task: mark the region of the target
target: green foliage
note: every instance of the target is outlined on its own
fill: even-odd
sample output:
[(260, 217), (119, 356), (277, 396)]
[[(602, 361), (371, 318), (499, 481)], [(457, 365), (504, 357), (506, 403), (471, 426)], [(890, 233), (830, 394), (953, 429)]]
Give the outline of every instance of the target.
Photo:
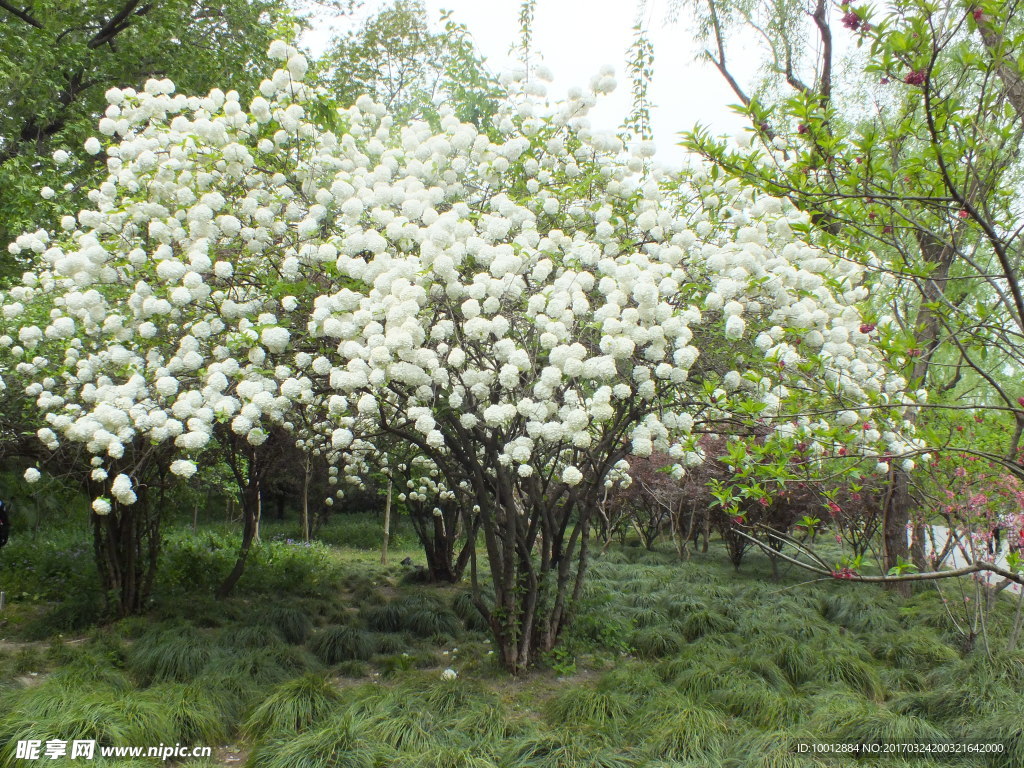
[[(78, 642), (0, 652), (0, 739), (19, 734), (91, 732), (125, 745), (128, 737), (216, 744), (238, 739), (251, 750), (251, 766), (463, 766), (485, 768), (584, 766), (826, 768), (828, 761), (796, 751), (795, 744), (843, 738), (949, 738), (967, 741), (1004, 741), (1009, 751), (996, 765), (1009, 768), (1021, 753), (1020, 690), (1024, 683), (1024, 654), (974, 652), (961, 658), (936, 630), (914, 625), (914, 616), (942, 605), (934, 591), (912, 597), (913, 616), (884, 594), (865, 591), (852, 600), (838, 601), (834, 585), (763, 584), (753, 571), (738, 581), (719, 550), (681, 564), (661, 553), (631, 552), (621, 565), (602, 557), (586, 605), (594, 611), (589, 627), (625, 627), (629, 634), (570, 634), (568, 645), (558, 647), (575, 666), (573, 679), (555, 681), (543, 670), (514, 685), (478, 674), (493, 664), (488, 644), (471, 641), (458, 616), (472, 606), (464, 592), (402, 585), (391, 601), (361, 605), (357, 616), (346, 591), (377, 582), (381, 593), (392, 593), (396, 572), (377, 565), (337, 568), (342, 595), (303, 599), (301, 586), (276, 596), (181, 604), (163, 596), (158, 612), (185, 616), (190, 604), (211, 630), (180, 621), (156, 625), (123, 620)], [(456, 663), (409, 626), (420, 611), (447, 616), (459, 651)], [(308, 628), (315, 614), (340, 622), (311, 632), (304, 647), (285, 642), (289, 627)], [(891, 613), (896, 630), (875, 631), (890, 622), (855, 622), (856, 608)], [(1002, 599), (991, 632), (1008, 632), (1013, 605)], [(314, 649), (333, 674), (372, 680), (370, 684), (334, 680), (306, 647)], [(692, 642), (682, 640), (687, 620), (702, 630)], [(641, 611), (661, 617), (645, 627), (634, 626)], [(441, 667), (458, 668), (457, 680), (440, 680)], [(693, 569), (701, 578), (678, 585)]]
[(197, 744), (219, 744), (228, 738), (230, 721), (225, 718), (221, 698), (212, 693), (202, 682), (188, 684), (176, 683), (166, 683), (154, 686), (147, 692), (160, 701), (173, 724), (177, 739), (182, 743)]
[(195, 678), (211, 659), (211, 648), (208, 640), (194, 626), (165, 624), (155, 627), (141, 637), (131, 646), (127, 660), (128, 670), (143, 684), (162, 681), (177, 681), (186, 682)]
[(630, 639), (630, 645), (638, 656), (646, 658), (661, 658), (675, 654), (682, 648), (683, 639), (675, 628), (670, 626), (649, 626), (634, 632)]
[(264, 738), (285, 733), (297, 733), (307, 730), (337, 707), (341, 699), (339, 692), (323, 675), (310, 674), (290, 680), (275, 687), (269, 696), (252, 712), (245, 725), (245, 732), (252, 738)]
[(379, 749), (365, 733), (365, 723), (359, 718), (343, 712), (302, 733), (274, 740), (258, 745), (251, 754), (248, 765), (252, 768), (335, 768), (341, 766), (348, 768), (375, 768)]
[(528, 737), (511, 743), (502, 754), (500, 764), (503, 768), (633, 768), (637, 763), (627, 756), (591, 738), (584, 738), (564, 732), (549, 735)]
[(307, 613), (301, 607), (290, 605), (275, 605), (259, 615), (260, 624), (275, 629), (288, 642), (294, 644), (304, 644), (309, 637), (313, 629), (312, 623)]
[(326, 81), (341, 104), (352, 103), (360, 95), (367, 94), (387, 106), (401, 121), (416, 117), (437, 122), (436, 99), (446, 98), (453, 104), (459, 119), (479, 124), (496, 110), (497, 85), (475, 50), (467, 29), (446, 16), (444, 33), (430, 29), (424, 5), (418, 0), (394, 0), (357, 29), (338, 39), (320, 63)]
[(463, 591), (456, 594), (451, 603), (452, 610), (458, 618), (462, 620), (467, 629), (484, 632), (489, 631), (489, 625), (474, 603), (470, 592)]
[(222, 670), (227, 674), (241, 678), (259, 686), (273, 685), (296, 675), (304, 674), (319, 667), (317, 660), (304, 648), (285, 645), (279, 642), (260, 648), (239, 650), (225, 649), (211, 659), (208, 670)]
[(693, 759), (713, 762), (722, 749), (730, 729), (728, 716), (717, 708), (702, 705), (683, 696), (676, 696), (655, 702), (638, 712), (634, 721), (637, 732), (643, 735), (642, 746), (645, 752), (656, 757), (675, 760)]
[(557, 726), (566, 727), (588, 727), (598, 729), (613, 727), (622, 724), (624, 720), (635, 708), (635, 702), (627, 695), (621, 692), (596, 690), (588, 686), (568, 688), (550, 701), (546, 709), (550, 721)]
[(365, 606), (360, 612), (361, 617), (371, 629), (381, 632), (408, 632), (418, 637), (429, 638), (441, 636), (453, 636), (458, 634), (460, 630), (459, 620), (454, 613), (438, 600), (417, 594), (411, 594), (383, 604)]
[(956, 661), (959, 657), (956, 651), (934, 633), (923, 627), (896, 633), (872, 635), (870, 647), (874, 656), (894, 666), (916, 669), (929, 669)]
[(98, 685), (78, 687), (46, 682), (37, 687), (5, 694), (0, 711), (0, 767), (14, 766), (20, 762), (15, 757), (15, 747), (18, 740), (79, 739), (92, 739), (105, 746), (172, 743), (179, 739), (175, 720), (166, 703), (157, 693), (148, 691), (126, 692), (122, 689)]
[(879, 743), (922, 743), (943, 741), (949, 739), (949, 734), (942, 729), (915, 715), (901, 714), (886, 706), (855, 695), (844, 692), (835, 694), (823, 694), (821, 701), (810, 721), (810, 729), (816, 733), (828, 734), (830, 738), (838, 742)]
[(326, 664), (331, 665), (353, 660), (367, 660), (372, 656), (375, 650), (372, 637), (364, 631), (351, 626), (340, 626), (336, 625), (324, 629), (313, 637), (310, 644), (311, 649), (316, 656)]

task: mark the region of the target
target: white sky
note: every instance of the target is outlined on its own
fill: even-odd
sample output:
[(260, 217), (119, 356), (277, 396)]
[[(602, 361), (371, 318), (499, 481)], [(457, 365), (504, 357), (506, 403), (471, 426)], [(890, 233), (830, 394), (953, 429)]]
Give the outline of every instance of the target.
[[(615, 130), (629, 110), (632, 96), (625, 65), (636, 16), (636, 4), (627, 0), (538, 0), (534, 26), (534, 47), (556, 78), (549, 91), (551, 96), (562, 96), (572, 86), (586, 87), (601, 67), (607, 64), (614, 67), (619, 86), (611, 96), (603, 97), (591, 115), (595, 129)], [(677, 146), (679, 133), (701, 122), (717, 133), (738, 133), (745, 123), (726, 107), (737, 99), (711, 64), (695, 60), (698, 52), (683, 21), (666, 26), (667, 0), (648, 0), (645, 16), (649, 35), (654, 47), (654, 78), (649, 91), (654, 132), (659, 160), (677, 163), (684, 152)], [(452, 11), (454, 20), (466, 24), (493, 73), (514, 68), (515, 60), (507, 53), (518, 41), (520, 0), (424, 0), (432, 23), (440, 28), (438, 21), (442, 8)], [(349, 29), (386, 4), (380, 0), (369, 0), (354, 15), (319, 25), (302, 40), (315, 54), (323, 50), (335, 30)], [(735, 73), (743, 83), (753, 74), (754, 61), (745, 61), (738, 50), (730, 55), (736, 61)]]

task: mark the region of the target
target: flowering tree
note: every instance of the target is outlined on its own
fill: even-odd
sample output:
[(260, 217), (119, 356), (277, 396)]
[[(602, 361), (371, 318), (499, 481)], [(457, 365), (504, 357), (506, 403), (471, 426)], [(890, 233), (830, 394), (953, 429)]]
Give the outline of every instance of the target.
[[(606, 74), (558, 105), (543, 102), (541, 83), (508, 77), (506, 99), (484, 131), (441, 109), (439, 131), (423, 123), (398, 124), (367, 97), (337, 115), (341, 134), (315, 122), (319, 93), (303, 84), (306, 59), (281, 42), (269, 54), (285, 63), (246, 105), (236, 92), (181, 97), (168, 81), (151, 81), (143, 92), (112, 90), (100, 132), (108, 137), (108, 180), (90, 195), (95, 207), (63, 222), (64, 232), (25, 234), (13, 247), (39, 253), (39, 266), (3, 297), (2, 376), (34, 396), (46, 444), (79, 443), (103, 469), (136, 440), (164, 449), (170, 472), (188, 477), (219, 425), (256, 447), (276, 428), (338, 459), (388, 440), (419, 453), (478, 519), (495, 598), (485, 597), (474, 538), (470, 554), (474, 600), (493, 630), (505, 666), (518, 673), (556, 643), (583, 585), (591, 520), (606, 483), (627, 468), (629, 455), (670, 454), (678, 477), (702, 460), (698, 432), (730, 433), (737, 442), (770, 430), (781, 446), (798, 441), (814, 461), (824, 461), (840, 442), (859, 455), (896, 457), (918, 449), (899, 427), (905, 381), (888, 373), (856, 306), (868, 296), (856, 263), (833, 260), (800, 236), (808, 219), (791, 206), (699, 168), (670, 179), (648, 169), (649, 144), (625, 148), (618, 138), (590, 130), (585, 116), (599, 94), (615, 84)], [(122, 471), (96, 495), (95, 515), (131, 503), (140, 479)], [(847, 416), (868, 427), (850, 433)], [(105, 151), (94, 137), (85, 151)]]

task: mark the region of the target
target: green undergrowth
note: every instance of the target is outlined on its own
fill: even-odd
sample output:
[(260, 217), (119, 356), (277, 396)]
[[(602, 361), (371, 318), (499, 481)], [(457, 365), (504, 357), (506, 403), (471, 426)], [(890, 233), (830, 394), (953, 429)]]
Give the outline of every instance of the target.
[[(265, 541), (255, 574), (230, 600), (216, 602), (207, 592), (210, 574), (194, 573), (160, 592), (149, 614), (70, 634), (58, 629), (41, 641), (0, 644), (0, 768), (29, 764), (14, 758), (13, 745), (24, 739), (91, 739), (113, 746), (169, 743), (242, 746), (252, 768), (718, 768), (825, 768), (851, 764), (850, 758), (829, 757), (804, 746), (826, 742), (999, 742), (1005, 751), (995, 756), (960, 756), (953, 762), (895, 757), (857, 759), (857, 766), (948, 765), (970, 768), (1019, 768), (1024, 762), (1024, 653), (1004, 651), (1015, 607), (1005, 598), (989, 618), (989, 636), (966, 649), (946, 604), (933, 586), (905, 600), (866, 585), (804, 581), (804, 574), (787, 572), (772, 582), (767, 561), (752, 554), (737, 574), (717, 547), (681, 563), (672, 552), (616, 547), (593, 561), (575, 623), (545, 667), (514, 681), (499, 670), (488, 633), (464, 585), (439, 587), (409, 583), (402, 565), (381, 566), (375, 551), (290, 543), (286, 539)], [(227, 556), (203, 534), (180, 529), (171, 545), (211, 568)], [(164, 583), (185, 570), (185, 554), (160, 576)]]

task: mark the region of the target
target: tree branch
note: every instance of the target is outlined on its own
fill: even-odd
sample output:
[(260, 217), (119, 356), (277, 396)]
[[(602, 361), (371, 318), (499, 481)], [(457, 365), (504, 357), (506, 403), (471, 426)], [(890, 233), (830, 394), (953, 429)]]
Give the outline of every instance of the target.
[(4, 0), (0, 0), (0, 9), (6, 10), (13, 15), (32, 26), (40, 29), (44, 29), (43, 24), (25, 10), (20, 10)]
[[(764, 542), (735, 528), (734, 533), (756, 545), (773, 556), (777, 556), (793, 564), (817, 574), (842, 580), (866, 583), (893, 583), (917, 581), (926, 581), (951, 578), (984, 572), (991, 572), (1017, 584), (1024, 585), (1024, 576), (990, 562), (978, 560), (968, 565), (953, 569), (894, 575), (869, 576), (853, 573), (847, 575), (839, 576), (827, 569), (805, 562), (772, 549)], [(773, 534), (777, 535), (772, 529), (762, 526)]]
[(97, 33), (87, 43), (88, 49), (94, 49), (112, 41), (114, 37), (130, 25), (129, 18), (142, 0), (129, 0), (118, 13), (111, 17)]
[(830, 28), (828, 24), (825, 0), (818, 0), (815, 10), (811, 16), (817, 26), (822, 44), (822, 69), (819, 81), (819, 92), (822, 104), (827, 104), (830, 98), (832, 83), (832, 37)]

